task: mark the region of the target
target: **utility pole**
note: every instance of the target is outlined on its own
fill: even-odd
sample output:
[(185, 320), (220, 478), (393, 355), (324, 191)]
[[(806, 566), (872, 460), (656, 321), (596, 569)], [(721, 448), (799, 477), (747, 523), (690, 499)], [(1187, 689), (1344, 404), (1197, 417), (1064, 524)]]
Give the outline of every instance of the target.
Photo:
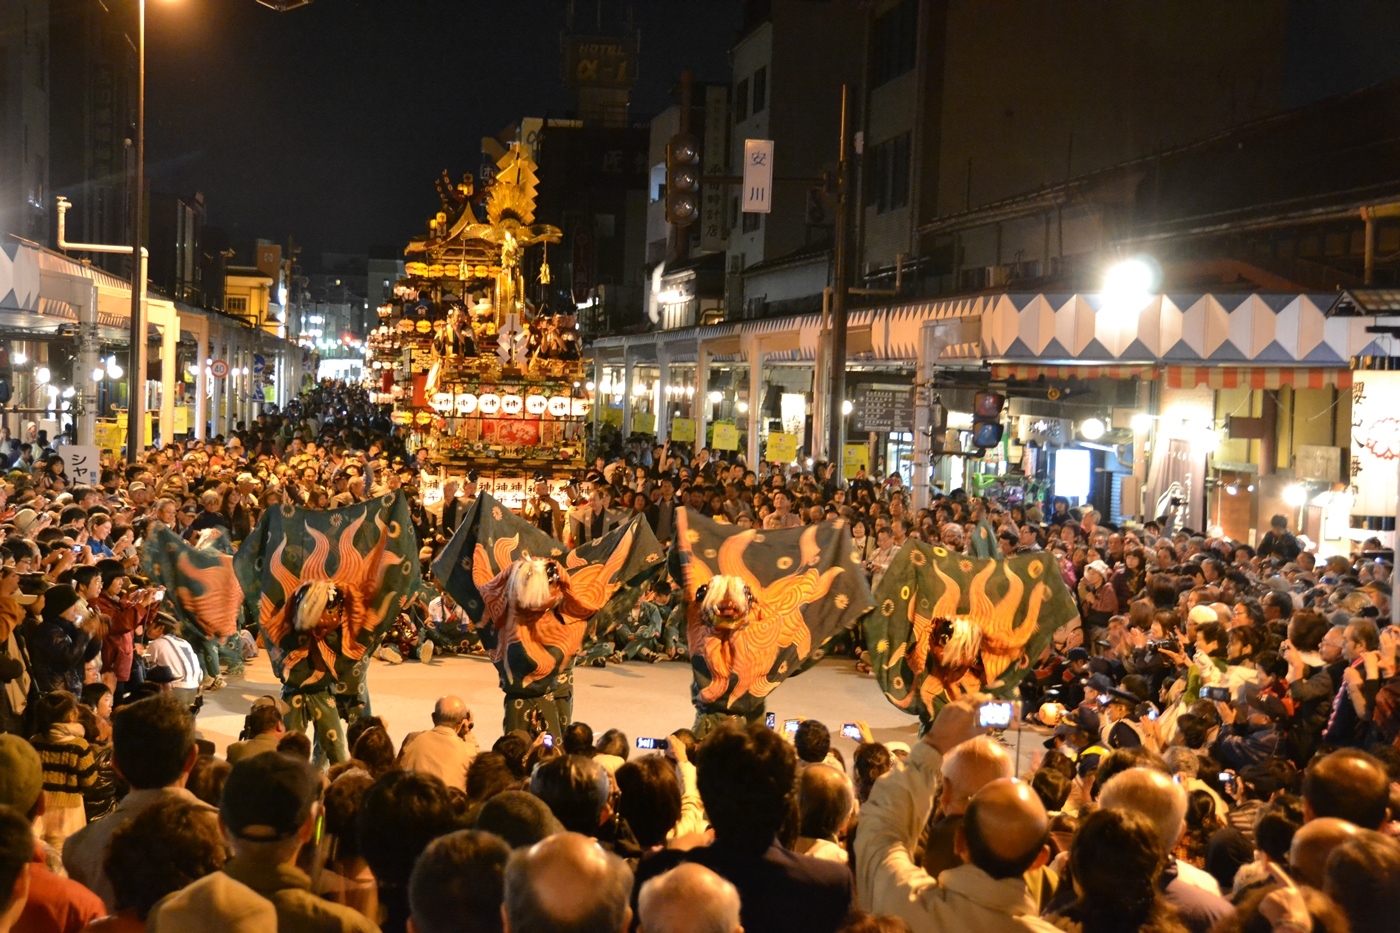
[[(144, 400), (141, 396), (145, 380), (142, 364), (146, 337), (142, 302), (145, 270), (142, 258), (144, 199), (145, 23), (145, 0), (137, 0), (137, 107), (134, 145), (135, 163), (132, 202), (133, 213), (132, 230), (131, 299), (129, 341), (130, 358), (127, 373), (128, 415), (127, 464), (133, 464), (144, 449)], [(82, 378), (91, 378), (91, 373), (83, 373)]]
[(835, 469), (838, 481), (843, 471), (844, 447), (844, 413), (847, 342), (848, 259), (847, 254), (849, 199), (849, 85), (843, 83), (841, 93), (839, 155), (837, 186), (837, 212), (834, 234), (832, 310), (830, 392), (828, 407), (830, 424), (828, 459)]

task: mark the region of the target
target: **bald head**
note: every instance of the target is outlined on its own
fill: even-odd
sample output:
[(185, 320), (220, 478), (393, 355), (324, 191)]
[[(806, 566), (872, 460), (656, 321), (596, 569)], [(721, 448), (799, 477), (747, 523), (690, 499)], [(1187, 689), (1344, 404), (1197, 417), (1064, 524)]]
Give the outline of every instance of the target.
[(1187, 803), (1186, 792), (1171, 777), (1155, 769), (1132, 768), (1113, 776), (1103, 787), (1097, 803), (1103, 808), (1133, 812), (1147, 818), (1157, 830), (1165, 851), (1173, 851), (1183, 829)]
[(968, 805), (959, 838), (964, 858), (997, 879), (1018, 877), (1048, 857), (1047, 841), (1049, 828), (1048, 816), (1039, 797), (1029, 785), (1011, 778), (1000, 778), (987, 784), (975, 794)]
[(743, 933), (740, 918), (740, 896), (733, 885), (709, 869), (694, 863), (685, 863), (646, 882), (641, 889), (638, 902), (641, 933)]
[(465, 720), (468, 712), (465, 702), (458, 696), (448, 695), (440, 698), (435, 705), (433, 715), (433, 721), (435, 725), (457, 726)]
[(563, 927), (603, 931), (625, 931), (631, 924), (630, 899), (633, 877), (625, 862), (604, 850), (591, 838), (574, 833), (562, 833), (550, 837), (527, 849), (515, 850), (505, 871), (503, 917), (507, 933), (548, 933)]
[(945, 813), (955, 815), (965, 812), (972, 797), (990, 782), (1013, 777), (1013, 762), (1003, 745), (992, 737), (983, 735), (957, 745), (945, 758), (941, 770), (944, 780), (942, 806)]
[(1308, 822), (1295, 833), (1289, 851), (1289, 861), (1290, 873), (1295, 881), (1320, 889), (1324, 886), (1328, 858), (1334, 850), (1357, 835), (1361, 831), (1354, 824), (1332, 817), (1321, 817)]

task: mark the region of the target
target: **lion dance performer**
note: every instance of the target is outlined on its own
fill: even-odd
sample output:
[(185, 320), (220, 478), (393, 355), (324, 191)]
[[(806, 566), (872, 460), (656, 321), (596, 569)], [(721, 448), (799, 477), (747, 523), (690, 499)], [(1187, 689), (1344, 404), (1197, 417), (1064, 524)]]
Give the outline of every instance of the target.
[(480, 629), (483, 643), (497, 669), (505, 699), (504, 732), (516, 729), (560, 735), (572, 716), (572, 669), (592, 631), (592, 618), (612, 599), (640, 599), (640, 585), (663, 567), (661, 548), (644, 519), (640, 516), (598, 539), (566, 553), (563, 546), (486, 494), (481, 495), (432, 569), (445, 590), (463, 606)]
[(237, 631), (244, 600), (234, 570), (234, 551), (223, 529), (206, 529), (192, 546), (162, 525), (149, 532), (142, 546), (141, 559), (143, 571), (156, 585), (166, 588), (166, 603), (180, 624), (179, 634), (195, 649), (206, 677), (217, 678), (221, 672), (219, 648), (222, 642)]
[(683, 507), (676, 510), (677, 534), (672, 549), (672, 576), (683, 584), (687, 605), (687, 635), (693, 672), (692, 701), (697, 710), (696, 733), (702, 736), (725, 718), (763, 719), (767, 697), (788, 677), (804, 671), (823, 656), (826, 643), (854, 623), (871, 604), (868, 583), (851, 556), (850, 529), (842, 519), (800, 528), (763, 532), (721, 524)]
[(919, 716), (925, 729), (942, 706), (967, 694), (980, 692), (1009, 698), (1050, 641), (1055, 630), (1077, 618), (1077, 607), (1049, 553), (1030, 553), (1002, 559), (972, 557), (911, 539), (899, 551), (873, 596), (875, 608), (865, 622), (866, 642), (875, 674), (888, 700), (899, 709)]
[(283, 683), (282, 696), (290, 708), (285, 720), (288, 730), (314, 729), (318, 754), (334, 764), (347, 759), (342, 716), (349, 721), (370, 713), (365, 671), (372, 654), (403, 608), (420, 586), (416, 539), (404, 496), (397, 493), (336, 510), (304, 510), (289, 505), (268, 510), (235, 556), (234, 564), (251, 612), (257, 615), (260, 642), (267, 648), (274, 672)]

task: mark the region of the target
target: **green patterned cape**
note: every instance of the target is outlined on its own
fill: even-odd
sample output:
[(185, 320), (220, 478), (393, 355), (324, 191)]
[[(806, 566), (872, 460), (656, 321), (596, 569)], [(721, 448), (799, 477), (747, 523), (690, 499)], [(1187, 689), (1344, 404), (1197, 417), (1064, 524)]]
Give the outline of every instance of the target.
[[(234, 564), (250, 612), (260, 623), (260, 641), (267, 647), (274, 672), (287, 686), (309, 691), (329, 689), (351, 693), (358, 691), (368, 658), (419, 585), (418, 545), (407, 503), (401, 491), (354, 505), (334, 510), (309, 510), (287, 505), (268, 509), (235, 555)], [(287, 617), (286, 604), (301, 584), (314, 581), (332, 582), (344, 597), (343, 608), (307, 632), (298, 632)]]
[(890, 703), (928, 722), (944, 704), (962, 694), (981, 691), (1008, 698), (1050, 640), (1055, 629), (1077, 617), (1077, 607), (1056, 566), (1053, 554), (1037, 552), (1000, 559), (969, 557), (911, 539), (904, 543), (874, 594), (875, 608), (865, 620), (866, 644), (880, 685)]
[[(750, 716), (763, 709), (767, 696), (789, 677), (806, 670), (822, 657), (826, 645), (839, 633), (853, 625), (872, 603), (868, 582), (854, 555), (849, 526), (840, 520), (789, 529), (762, 531), (720, 523), (684, 507), (676, 509), (677, 534), (671, 550), (671, 576), (683, 586), (688, 608), (688, 642), (693, 672), (692, 701), (701, 715), (716, 714)], [(696, 590), (718, 575), (742, 578), (752, 594), (749, 624), (724, 639), (714, 634), (701, 622), (695, 600)]]
[[(595, 634), (594, 618), (615, 619), (621, 615), (620, 606), (639, 599), (641, 585), (664, 566), (662, 549), (645, 520), (639, 514), (626, 524), (571, 551), (487, 494), (480, 494), (455, 534), (433, 565), (433, 572), (443, 587), (480, 627), (482, 640), (497, 667), (502, 687), (509, 695), (537, 696), (549, 691), (573, 665), (580, 650)], [(529, 631), (505, 623), (510, 610), (500, 574), (516, 560), (526, 558), (554, 558), (570, 574), (570, 594), (557, 613), (562, 624)]]
[(162, 525), (148, 533), (141, 549), (142, 570), (153, 582), (167, 590), (165, 605), (181, 623), (181, 634), (199, 650), (232, 634), (237, 630), (244, 600), (234, 568), (234, 552), (225, 529), (215, 528), (201, 534), (201, 547), (193, 547)]

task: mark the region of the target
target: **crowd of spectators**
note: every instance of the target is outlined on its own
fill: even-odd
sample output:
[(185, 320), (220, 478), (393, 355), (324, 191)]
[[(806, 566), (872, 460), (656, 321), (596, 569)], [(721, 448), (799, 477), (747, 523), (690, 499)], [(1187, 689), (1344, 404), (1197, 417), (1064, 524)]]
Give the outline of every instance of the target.
[[(1019, 688), (1022, 718), (1046, 743), (1034, 760), (1017, 760), (1013, 739), (977, 726), (978, 696), (947, 703), (915, 746), (863, 737), (847, 762), (822, 723), (805, 720), (793, 734), (735, 721), (699, 740), (680, 728), (657, 751), (636, 751), (621, 722), (601, 734), (574, 722), (559, 737), (513, 731), (483, 750), (466, 703), (447, 695), (397, 747), (382, 719), (363, 717), (347, 729), (352, 759), (321, 773), (310, 762), (310, 741), (284, 729), (282, 701), (265, 696), (248, 710), (243, 739), (220, 752), (194, 729), (201, 693), (220, 688), (252, 649), (244, 637), (196, 652), (139, 571), (137, 544), (159, 522), (192, 541), (214, 526), (241, 541), (264, 509), (288, 501), (325, 508), (404, 488), (428, 565), (475, 493), (470, 475), (434, 510), (422, 502), (422, 453), (356, 390), (324, 384), (287, 411), (206, 443), (171, 444), (128, 466), (106, 466), (94, 485), (69, 485), (60, 455), (20, 443), (0, 500), (0, 931), (498, 931), (761, 931), (1150, 930), (1382, 931), (1400, 928), (1400, 681), (1390, 609), (1391, 556), (1369, 541), (1356, 554), (1320, 560), (1278, 519), (1257, 549), (1161, 523), (1114, 528), (1066, 502), (1008, 507), (956, 491), (914, 511), (899, 480), (837, 482), (823, 464), (797, 474), (658, 447), (628, 461), (598, 460), (541, 521), (576, 545), (641, 512), (664, 542), (680, 505), (735, 525), (782, 529), (842, 516), (874, 587), (908, 537), (971, 553), (988, 531), (1003, 555), (1051, 550), (1081, 615), (1058, 633)], [(590, 650), (594, 661), (684, 658), (676, 588), (663, 579)], [(446, 596), (410, 612), (412, 629), (472, 651), (471, 624)]]

